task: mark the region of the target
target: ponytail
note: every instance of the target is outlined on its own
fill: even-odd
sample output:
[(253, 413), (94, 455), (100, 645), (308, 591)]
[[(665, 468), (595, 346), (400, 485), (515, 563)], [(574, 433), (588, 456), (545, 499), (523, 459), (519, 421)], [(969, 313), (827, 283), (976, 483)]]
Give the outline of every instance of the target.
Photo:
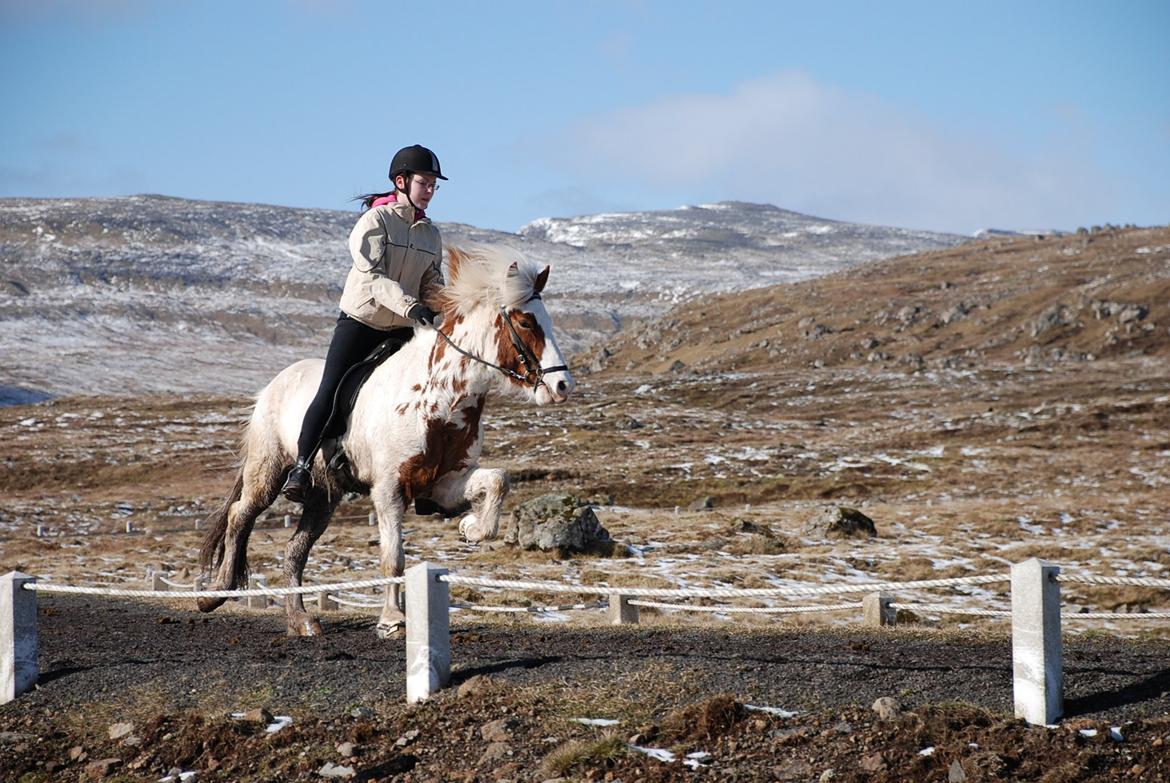
[(361, 202), (363, 211), (369, 210), (372, 206), (375, 200), (394, 194), (396, 190), (392, 190), (381, 193), (372, 193), (356, 196), (352, 200)]

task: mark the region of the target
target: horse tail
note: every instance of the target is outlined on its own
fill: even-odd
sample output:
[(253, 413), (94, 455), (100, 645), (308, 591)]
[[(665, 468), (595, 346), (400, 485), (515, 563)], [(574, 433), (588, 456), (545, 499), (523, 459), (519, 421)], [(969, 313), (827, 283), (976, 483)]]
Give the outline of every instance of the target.
[(202, 570), (206, 572), (219, 567), (223, 557), (224, 549), (224, 540), (226, 535), (231, 507), (241, 498), (244, 485), (244, 465), (242, 460), (236, 476), (234, 487), (219, 509), (207, 518), (207, 531), (204, 536), (200, 551), (199, 560)]

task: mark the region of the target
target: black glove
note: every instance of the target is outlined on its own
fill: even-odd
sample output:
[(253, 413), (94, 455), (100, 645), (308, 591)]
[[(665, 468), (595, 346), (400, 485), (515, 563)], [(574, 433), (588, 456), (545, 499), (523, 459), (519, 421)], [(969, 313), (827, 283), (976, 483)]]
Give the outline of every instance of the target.
[(423, 303), (416, 303), (410, 307), (406, 314), (408, 318), (418, 324), (433, 327), (437, 313)]

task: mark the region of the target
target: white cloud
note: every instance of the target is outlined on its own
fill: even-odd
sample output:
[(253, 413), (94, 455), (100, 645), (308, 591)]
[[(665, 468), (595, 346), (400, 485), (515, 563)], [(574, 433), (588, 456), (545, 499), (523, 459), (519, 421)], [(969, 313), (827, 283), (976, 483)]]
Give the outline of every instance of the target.
[(670, 97), (643, 106), (590, 117), (564, 130), (545, 148), (554, 165), (593, 177), (598, 171), (615, 170), (638, 180), (640, 186), (680, 201), (735, 199), (767, 202), (832, 218), (943, 230), (969, 231), (982, 227), (1072, 227), (1095, 219), (1113, 199), (1109, 183), (1086, 162), (1089, 150), (1065, 143), (1042, 159), (1039, 154), (1012, 148), (1011, 141), (979, 138), (867, 96), (853, 94), (819, 83), (800, 71), (787, 71), (741, 84), (729, 94), (693, 94)]

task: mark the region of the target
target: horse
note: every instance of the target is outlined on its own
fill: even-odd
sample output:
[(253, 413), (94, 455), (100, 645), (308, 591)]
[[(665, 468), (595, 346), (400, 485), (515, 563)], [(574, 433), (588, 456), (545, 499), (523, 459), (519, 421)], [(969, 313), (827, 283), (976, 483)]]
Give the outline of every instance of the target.
[[(375, 368), (355, 398), (347, 429), (336, 441), (349, 465), (318, 455), (313, 464), (313, 487), (304, 500), (298, 524), (287, 545), (282, 573), (290, 586), (300, 586), (309, 550), (324, 531), (345, 492), (369, 494), (377, 515), (380, 545), (380, 573), (386, 577), (402, 577), (405, 565), (402, 525), (405, 510), (413, 500), (426, 499), (443, 509), (471, 509), (459, 522), (459, 531), (469, 543), (493, 539), (498, 535), (500, 515), (510, 484), (505, 470), (478, 466), (484, 431), (483, 417), (486, 399), (494, 394), (514, 395), (539, 405), (565, 403), (576, 384), (553, 336), (553, 323), (541, 297), (550, 271), (510, 250), (484, 247), (448, 248), (448, 281), (435, 302), (443, 317), (435, 328), (417, 326), (412, 340)], [(248, 583), (247, 542), (256, 518), (275, 501), (294, 461), (302, 418), (320, 383), (323, 360), (301, 360), (282, 370), (258, 395), (241, 439), (239, 467), (231, 494), (210, 518), (199, 556), (204, 574), (213, 573), (209, 590), (229, 590)], [(383, 639), (405, 628), (404, 603), (400, 584), (387, 585), (376, 631)], [(306, 611), (300, 593), (284, 597), (289, 635), (320, 635), (320, 622)], [(227, 599), (198, 598), (198, 609), (210, 613)]]

